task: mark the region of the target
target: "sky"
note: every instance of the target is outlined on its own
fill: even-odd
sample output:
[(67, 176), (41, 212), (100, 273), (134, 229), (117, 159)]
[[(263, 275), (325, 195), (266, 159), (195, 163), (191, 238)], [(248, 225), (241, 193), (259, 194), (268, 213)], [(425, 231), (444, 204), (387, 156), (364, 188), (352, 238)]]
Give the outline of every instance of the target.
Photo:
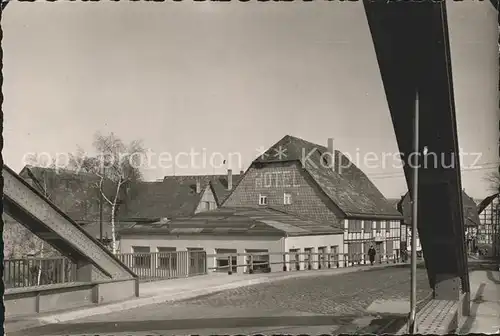
[[(335, 138), (335, 147), (352, 158), (361, 157), (355, 163), (369, 176), (386, 197), (399, 197), (407, 190), (401, 167), (389, 156), (398, 150), (372, 42), (361, 2), (264, 3), (124, 2), (61, 2), (11, 3), (3, 15), (4, 85), (4, 160), (14, 171), (20, 171), (28, 153), (47, 153), (54, 157), (73, 152), (80, 146), (91, 153), (94, 132), (114, 133), (127, 142), (140, 139), (150, 151), (152, 158), (144, 172), (145, 179), (152, 180), (168, 175), (224, 173), (228, 167), (237, 171), (246, 168), (259, 154), (258, 149), (269, 147), (287, 134), (325, 145), (329, 137)], [(497, 14), (489, 2), (449, 2), (448, 12), (459, 143), (464, 153), (463, 160), (462, 184), (468, 195), (481, 199), (492, 193), (484, 177), (498, 166), (498, 103)], [(192, 163), (183, 155), (175, 166), (158, 159), (186, 152), (206, 153), (205, 159), (198, 155)], [(369, 152), (379, 160), (367, 162), (362, 159)]]

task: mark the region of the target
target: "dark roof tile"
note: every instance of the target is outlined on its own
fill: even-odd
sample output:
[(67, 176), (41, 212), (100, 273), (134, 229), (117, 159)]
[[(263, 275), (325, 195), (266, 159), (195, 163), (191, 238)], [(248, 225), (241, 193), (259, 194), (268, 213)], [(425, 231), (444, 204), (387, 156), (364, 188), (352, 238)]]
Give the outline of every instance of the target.
[[(393, 218), (400, 218), (401, 214), (388, 201), (366, 175), (338, 150), (335, 151), (336, 157), (341, 160), (341, 172), (335, 172), (322, 162), (321, 155), (327, 152), (327, 148), (292, 136), (287, 135), (266, 151), (265, 155), (259, 157), (252, 163), (255, 165), (264, 164), (268, 162), (300, 161), (305, 170), (309, 173), (326, 195), (349, 217), (358, 217), (369, 216)], [(280, 150), (286, 154), (280, 158), (279, 154)]]
[(321, 223), (308, 220), (271, 208), (261, 208), (238, 207), (228, 208), (224, 207), (212, 211), (199, 213), (191, 217), (174, 219), (170, 222), (159, 225), (137, 225), (120, 231), (121, 235), (142, 233), (145, 234), (192, 234), (223, 235), (235, 234), (254, 235), (286, 235), (290, 236), (305, 235), (332, 234), (343, 234), (342, 230), (334, 228), (326, 223)]
[[(142, 218), (159, 218), (163, 217), (174, 218), (193, 215), (201, 200), (205, 188), (210, 185), (218, 204), (228, 196), (230, 192), (227, 188), (227, 175), (187, 175), (185, 176), (166, 176), (161, 182), (140, 182), (131, 189), (128, 202), (125, 206), (119, 218), (129, 218), (133, 217)], [(233, 188), (239, 183), (240, 175), (233, 175)], [(201, 192), (196, 194), (196, 184), (199, 179)]]

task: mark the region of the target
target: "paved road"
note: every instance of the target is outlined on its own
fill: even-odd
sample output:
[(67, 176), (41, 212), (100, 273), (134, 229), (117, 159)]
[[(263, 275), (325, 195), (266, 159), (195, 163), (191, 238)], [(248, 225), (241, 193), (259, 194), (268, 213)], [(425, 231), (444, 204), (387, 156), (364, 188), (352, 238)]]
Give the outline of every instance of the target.
[[(153, 335), (225, 334), (288, 333), (292, 334), (309, 333), (327, 333), (332, 334), (361, 332), (373, 332), (389, 322), (394, 321), (394, 316), (375, 316), (367, 312), (366, 308), (376, 299), (408, 299), (410, 282), (410, 268), (399, 268), (395, 267), (348, 274), (290, 279), (229, 290), (180, 302), (173, 302), (147, 306), (137, 309), (91, 317), (71, 323), (46, 326), (9, 335), (9, 336), (54, 335), (106, 334), (121, 335)], [(430, 292), (425, 269), (418, 269), (418, 300), (425, 298)]]

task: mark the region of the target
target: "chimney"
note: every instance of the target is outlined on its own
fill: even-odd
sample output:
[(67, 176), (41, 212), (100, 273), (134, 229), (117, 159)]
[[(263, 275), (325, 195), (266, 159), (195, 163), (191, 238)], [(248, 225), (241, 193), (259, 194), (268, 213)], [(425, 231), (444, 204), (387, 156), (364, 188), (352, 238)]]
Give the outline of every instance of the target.
[(232, 169), (228, 169), (227, 172), (227, 181), (228, 179), (227, 186), (227, 190), (232, 190), (233, 185), (232, 184), (233, 180), (232, 182)]
[(199, 177), (197, 177), (196, 180), (196, 194), (200, 194), (201, 192), (201, 182)]
[(333, 138), (328, 138), (328, 140), (327, 147), (329, 155), (328, 153), (327, 158), (328, 167), (332, 169), (332, 171), (336, 171), (336, 156), (334, 146), (334, 142)]

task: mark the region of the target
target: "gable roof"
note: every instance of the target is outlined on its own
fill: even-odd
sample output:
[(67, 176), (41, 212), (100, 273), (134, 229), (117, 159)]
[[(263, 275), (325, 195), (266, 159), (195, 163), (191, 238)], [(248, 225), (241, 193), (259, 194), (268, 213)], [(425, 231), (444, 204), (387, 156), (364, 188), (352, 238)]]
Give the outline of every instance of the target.
[(136, 185), (130, 191), (128, 197), (128, 201), (118, 215), (120, 219), (133, 218), (155, 218), (185, 216), (193, 214), (200, 201), (203, 194), (203, 185), (200, 193), (196, 194), (196, 184), (195, 180), (191, 181), (186, 180), (182, 181), (177, 179), (169, 179), (158, 182), (141, 182)]
[(184, 218), (176, 218), (170, 221), (150, 224), (136, 224), (127, 228), (123, 228), (120, 232), (121, 235), (134, 234), (163, 234), (167, 235), (171, 234), (222, 235), (238, 235), (295, 236), (329, 234), (342, 234), (343, 230), (332, 227), (327, 223), (321, 223), (303, 219), (285, 212), (270, 208), (231, 207), (224, 207), (211, 211), (203, 212)]
[(244, 174), (240, 174), (238, 175), (232, 175), (232, 189), (228, 191), (228, 179), (227, 175), (213, 175), (210, 179), (210, 184), (218, 205), (221, 206), (240, 182)]
[(274, 162), (300, 161), (304, 169), (312, 178), (320, 189), (349, 217), (375, 217), (391, 219), (400, 219), (401, 215), (362, 171), (357, 167), (345, 156), (340, 151), (335, 150), (336, 158), (341, 161), (341, 172), (335, 172), (322, 162), (321, 155), (328, 152), (327, 148), (290, 135), (286, 135), (252, 163), (253, 166)]
[(490, 204), (495, 198), (499, 196), (499, 192), (494, 194), (487, 197), (479, 203), (477, 207), (478, 209), (478, 210), (479, 215), (486, 207), (490, 205)]
[[(480, 223), (478, 208), (475, 203), (473, 199), (466, 194), (464, 190), (462, 192), (463, 214), (465, 222), (464, 225), (469, 227), (474, 226), (478, 226)], [(404, 222), (410, 225), (412, 216), (411, 211), (410, 195), (408, 191), (401, 200), (399, 204), (402, 210), (404, 218)]]
[[(164, 217), (171, 218), (190, 216), (194, 214), (203, 196), (204, 191), (209, 185), (219, 206), (231, 192), (227, 188), (227, 175), (187, 175), (185, 176), (165, 176), (163, 181), (149, 182), (140, 182), (132, 188), (129, 194), (128, 202), (124, 205), (123, 210), (119, 215), (120, 219), (129, 218), (160, 218)], [(233, 188), (239, 183), (240, 175), (233, 175)], [(201, 192), (196, 194), (196, 185), (198, 179), (200, 182)]]

